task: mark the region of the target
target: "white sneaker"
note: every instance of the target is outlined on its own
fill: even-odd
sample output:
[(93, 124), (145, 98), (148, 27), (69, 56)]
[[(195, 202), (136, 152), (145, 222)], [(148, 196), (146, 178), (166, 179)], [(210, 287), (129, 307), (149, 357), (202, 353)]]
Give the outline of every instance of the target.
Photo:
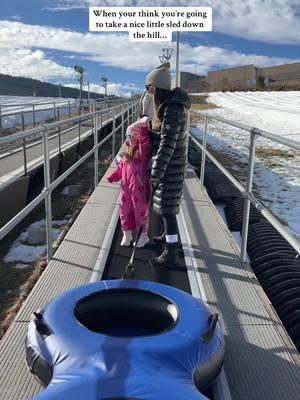
[(126, 247), (130, 246), (130, 245), (132, 238), (132, 231), (123, 231), (123, 237), (121, 242), (121, 246), (126, 246)]
[[(147, 234), (148, 233), (142, 233), (137, 244), (136, 245), (137, 248), (141, 248), (144, 247), (145, 244), (149, 242), (150, 239), (149, 238)], [(132, 244), (135, 245), (135, 242)]]

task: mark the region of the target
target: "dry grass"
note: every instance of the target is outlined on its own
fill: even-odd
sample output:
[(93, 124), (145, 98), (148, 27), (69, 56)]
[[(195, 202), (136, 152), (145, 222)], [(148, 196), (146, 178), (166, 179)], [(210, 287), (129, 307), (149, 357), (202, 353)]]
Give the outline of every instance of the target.
[[(218, 108), (219, 107), (212, 103), (207, 103), (207, 100), (208, 96), (206, 95), (191, 95), (190, 98), (192, 103), (191, 108), (194, 110), (200, 111), (204, 111), (210, 109)], [(191, 123), (192, 125), (196, 125), (202, 122), (203, 122), (204, 116), (193, 113), (191, 113)]]
[[(35, 262), (30, 264), (27, 268), (17, 269), (13, 263), (5, 263), (1, 261), (6, 253), (11, 244), (28, 225), (34, 221), (44, 218), (44, 207), (39, 207), (30, 214), (17, 229), (14, 230), (9, 236), (2, 241), (0, 248), (0, 339), (8, 328), (21, 306), (47, 265), (46, 257), (41, 258)], [(52, 201), (53, 219), (63, 219), (67, 215), (71, 215), (72, 222), (74, 221), (92, 193), (94, 182), (93, 169), (91, 169), (88, 160), (83, 166), (70, 176), (66, 180), (53, 194)], [(109, 165), (108, 161), (111, 151), (111, 145), (109, 141), (101, 150), (100, 158), (102, 161), (99, 165), (99, 178), (101, 179)], [(82, 187), (82, 194), (77, 198), (71, 198), (61, 194), (62, 188), (71, 184), (80, 184)], [(54, 242), (54, 253), (59, 246), (60, 242)], [(70, 225), (64, 226), (64, 235), (68, 231)]]
[(0, 327), (0, 338), (4, 335), (24, 301), (27, 297), (47, 265), (46, 257), (43, 257), (38, 261), (34, 267), (29, 267), (26, 272), (23, 270), (19, 270), (12, 268), (8, 268), (7, 265), (1, 265), (0, 273), (2, 279), (4, 276), (4, 280), (1, 279), (1, 294), (2, 292), (2, 286), (5, 287), (5, 283), (7, 283), (11, 289), (6, 291), (1, 297), (1, 310), (0, 314), (1, 318)]
[(257, 156), (262, 157), (268, 158), (271, 157), (290, 158), (291, 158), (295, 157), (296, 153), (292, 150), (287, 150), (269, 147), (259, 147), (259, 145), (256, 149), (256, 152)]
[[(207, 149), (222, 165), (224, 167), (229, 170), (232, 174), (232, 167), (235, 165), (236, 161), (234, 160), (228, 155), (222, 152), (218, 152), (213, 149), (208, 143), (207, 145)], [(208, 156), (207, 158), (209, 159)]]

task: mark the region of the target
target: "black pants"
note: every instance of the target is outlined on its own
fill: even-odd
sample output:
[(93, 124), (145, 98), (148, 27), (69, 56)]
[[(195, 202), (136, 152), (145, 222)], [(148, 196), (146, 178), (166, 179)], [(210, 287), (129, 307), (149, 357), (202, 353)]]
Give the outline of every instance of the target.
[(164, 225), (165, 234), (168, 235), (173, 235), (178, 234), (178, 229), (176, 215), (171, 214), (167, 214), (162, 216), (163, 221)]

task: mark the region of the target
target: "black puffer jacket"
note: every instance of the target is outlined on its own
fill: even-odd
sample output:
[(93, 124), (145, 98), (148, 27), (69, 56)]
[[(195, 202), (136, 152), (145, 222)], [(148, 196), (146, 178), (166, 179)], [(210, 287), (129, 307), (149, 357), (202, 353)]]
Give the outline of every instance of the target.
[(190, 108), (190, 100), (186, 92), (179, 88), (173, 90), (171, 95), (167, 101), (161, 105), (158, 111), (158, 116), (162, 121), (159, 146), (156, 154), (153, 158), (151, 177), (159, 177), (159, 183), (153, 196), (153, 207), (156, 212), (161, 215), (172, 214), (178, 214), (180, 205), (186, 166), (186, 138), (185, 125), (186, 121), (185, 108)]

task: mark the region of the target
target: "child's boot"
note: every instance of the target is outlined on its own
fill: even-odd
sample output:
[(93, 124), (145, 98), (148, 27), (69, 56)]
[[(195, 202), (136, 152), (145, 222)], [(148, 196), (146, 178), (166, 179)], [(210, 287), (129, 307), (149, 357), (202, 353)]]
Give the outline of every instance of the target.
[[(149, 242), (150, 239), (149, 238), (146, 232), (142, 232), (142, 233), (136, 245), (137, 248), (141, 248), (144, 247), (145, 244)], [(134, 244), (135, 246), (135, 243)]]
[(123, 231), (123, 237), (121, 242), (121, 246), (128, 246), (126, 247), (130, 246), (132, 238), (132, 231)]

